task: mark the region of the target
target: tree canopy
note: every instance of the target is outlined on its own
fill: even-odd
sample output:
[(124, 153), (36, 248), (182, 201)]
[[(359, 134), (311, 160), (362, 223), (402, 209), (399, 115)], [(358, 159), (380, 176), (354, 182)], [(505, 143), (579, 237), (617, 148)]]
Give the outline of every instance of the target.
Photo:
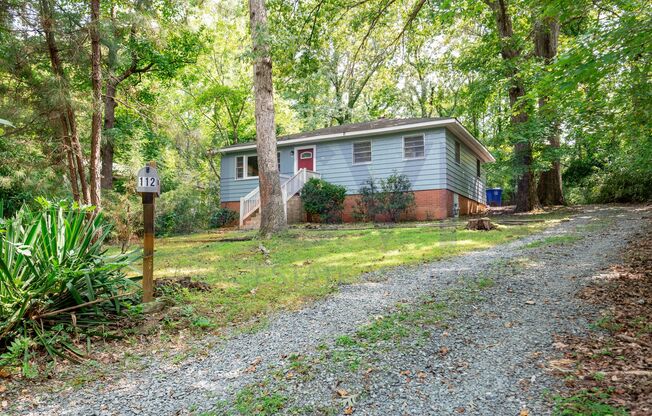
[[(457, 117), (498, 159), (488, 170), (488, 186), (504, 188), (506, 196), (527, 210), (541, 203), (631, 201), (652, 199), (652, 10), (645, 0), (492, 0), (478, 1), (416, 0), (267, 0), (269, 30), (262, 41), (269, 44), (273, 65), (277, 135), (384, 117)], [(191, 204), (188, 194), (202, 195), (199, 204), (217, 203), (220, 180), (217, 147), (255, 139), (251, 36), (247, 3), (228, 0), (174, 2), (142, 0), (100, 0), (96, 17), (88, 2), (73, 0), (4, 0), (0, 13), (0, 187), (5, 215), (38, 196), (82, 199), (101, 172), (104, 199), (133, 193), (128, 176), (147, 160), (155, 159), (161, 168), (165, 204)], [(94, 163), (94, 130), (100, 127), (101, 160)]]

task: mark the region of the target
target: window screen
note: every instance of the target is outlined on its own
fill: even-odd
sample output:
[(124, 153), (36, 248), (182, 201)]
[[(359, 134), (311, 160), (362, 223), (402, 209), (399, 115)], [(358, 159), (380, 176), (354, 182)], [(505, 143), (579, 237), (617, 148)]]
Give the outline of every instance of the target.
[(236, 179), (243, 179), (244, 177), (244, 156), (240, 156), (236, 157)]
[(361, 142), (353, 143), (353, 163), (356, 164), (363, 163), (367, 163), (371, 162), (372, 158), (371, 151), (371, 141)]
[(407, 159), (423, 158), (425, 156), (424, 143), (424, 138), (422, 134), (418, 136), (414, 136), (404, 137), (404, 158)]

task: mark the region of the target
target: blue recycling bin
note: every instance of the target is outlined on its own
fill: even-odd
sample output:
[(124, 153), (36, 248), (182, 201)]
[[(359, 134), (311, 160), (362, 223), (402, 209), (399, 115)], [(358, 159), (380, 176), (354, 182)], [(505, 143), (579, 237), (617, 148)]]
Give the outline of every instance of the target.
[(488, 205), (491, 206), (496, 206), (500, 207), (502, 203), (502, 189), (500, 188), (489, 188), (491, 189), (486, 189), (486, 200)]

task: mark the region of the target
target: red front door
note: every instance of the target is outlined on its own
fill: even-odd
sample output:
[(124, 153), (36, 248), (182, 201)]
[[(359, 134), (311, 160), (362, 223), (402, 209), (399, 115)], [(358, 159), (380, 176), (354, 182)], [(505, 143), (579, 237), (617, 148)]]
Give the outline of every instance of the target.
[(314, 148), (306, 148), (304, 149), (298, 149), (296, 153), (297, 161), (297, 170), (304, 169), (314, 171), (314, 159), (315, 155)]

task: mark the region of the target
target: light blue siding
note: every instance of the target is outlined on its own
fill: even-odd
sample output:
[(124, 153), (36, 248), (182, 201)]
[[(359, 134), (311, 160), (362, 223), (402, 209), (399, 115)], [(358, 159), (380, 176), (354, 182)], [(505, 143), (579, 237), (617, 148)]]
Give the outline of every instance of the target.
[[(446, 155), (447, 163), (446, 188), (456, 193), (473, 200), (484, 203), (486, 198), (485, 193), (485, 179), (484, 170), (481, 166), (481, 176), (477, 177), (476, 164), (477, 156), (463, 143), (457, 139), (453, 134), (447, 131), (446, 134)], [(461, 146), (461, 156), (459, 165), (455, 160), (455, 142), (459, 142)]]
[[(256, 155), (255, 148), (246, 152), (230, 153), (222, 156), (220, 171), (221, 177), (220, 197), (222, 202), (235, 201), (239, 201), (241, 197), (246, 195), (258, 186), (258, 178), (235, 180), (235, 161), (237, 156), (248, 155)], [(293, 156), (289, 153), (292, 149), (288, 147), (278, 148), (281, 155), (281, 161), (280, 166), (282, 175), (292, 175), (294, 170), (294, 165)]]
[[(410, 133), (406, 135), (424, 134), (425, 157), (421, 159), (409, 160), (403, 160), (403, 134), (394, 134), (382, 136), (377, 136), (367, 139), (358, 138), (350, 140), (341, 140), (317, 144), (317, 170), (326, 181), (347, 187), (347, 194), (357, 194), (359, 189), (365, 180), (371, 177), (378, 179), (385, 178), (395, 172), (407, 175), (411, 182), (414, 190), (444, 189), (446, 176), (445, 171), (446, 165), (444, 148), (445, 144), (445, 132), (443, 128), (424, 132)], [(353, 142), (371, 140), (372, 144), (372, 162), (367, 164), (354, 165), (352, 160)]]
[[(448, 189), (473, 200), (484, 202), (484, 180), (476, 177), (476, 156), (462, 143), (462, 162), (459, 166), (454, 160), (454, 150), (455, 136), (444, 128), (438, 128), (420, 132), (396, 133), (366, 138), (343, 139), (316, 143), (316, 169), (324, 179), (332, 183), (345, 186), (348, 194), (357, 194), (364, 181), (371, 177), (378, 179), (389, 177), (394, 171), (408, 176), (414, 190)], [(221, 201), (237, 201), (258, 186), (258, 179), (235, 180), (235, 156), (256, 154), (254, 149), (244, 152), (223, 154), (221, 168)], [(403, 137), (424, 134), (425, 157), (421, 159), (403, 160)], [(372, 141), (372, 163), (357, 165), (353, 164), (353, 143), (366, 140)], [(281, 155), (281, 173), (285, 175), (294, 174), (294, 145), (278, 144)], [(309, 143), (299, 147), (314, 145)]]

